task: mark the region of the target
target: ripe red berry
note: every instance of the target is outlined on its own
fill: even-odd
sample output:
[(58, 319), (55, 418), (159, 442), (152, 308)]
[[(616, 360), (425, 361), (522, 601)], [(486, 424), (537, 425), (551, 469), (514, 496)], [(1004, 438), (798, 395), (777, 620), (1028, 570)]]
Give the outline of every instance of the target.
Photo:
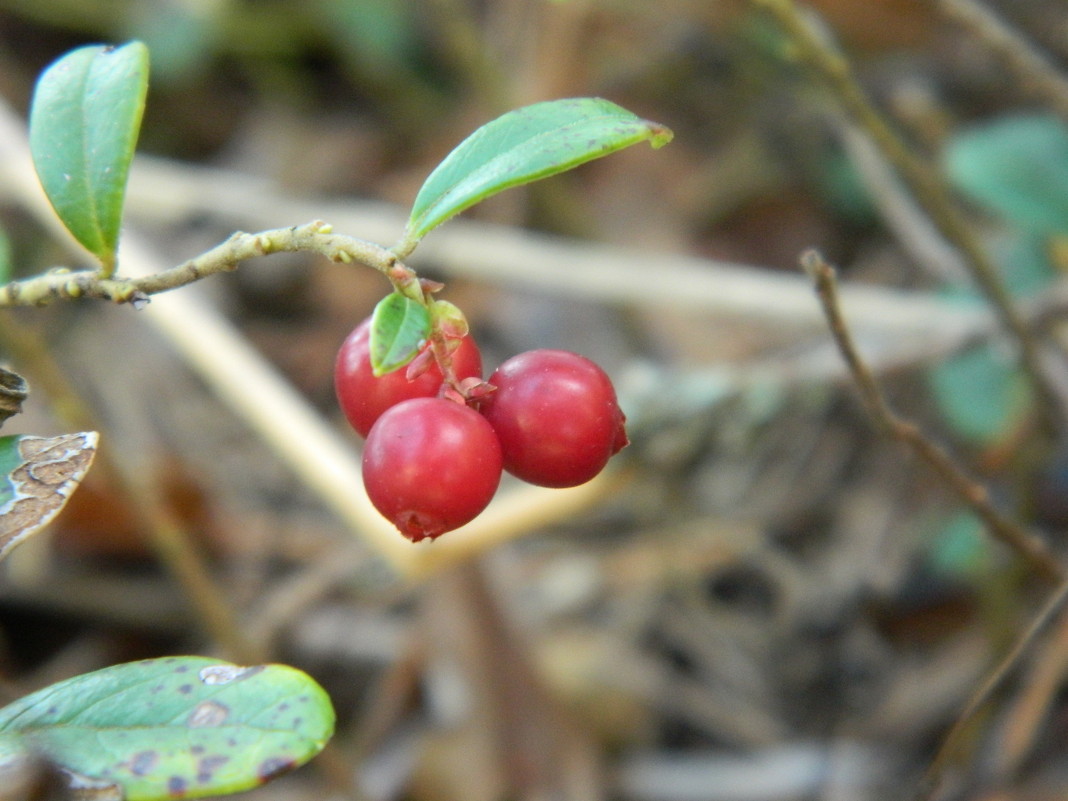
[(488, 382), (497, 388), (482, 401), (481, 410), (500, 440), (506, 470), (523, 480), (546, 487), (571, 487), (587, 482), (601, 471), (611, 456), (627, 444), (624, 415), (619, 408), (612, 382), (601, 368), (586, 358), (567, 351), (542, 349), (520, 354), (506, 361), (494, 372)]
[(475, 411), (462, 404), (442, 398), (418, 398), (401, 402), (385, 412), (373, 426), (367, 438), (363, 456), (363, 480), (372, 504), (407, 537), (414, 542), (439, 536), (472, 520), (488, 505), (498, 486), (502, 471), (502, 453), (497, 437), (488, 422)]
[[(440, 369), (435, 362), (422, 374), (409, 381), (404, 368), (376, 377), (372, 372), (369, 347), (370, 317), (354, 329), (340, 347), (335, 364), (335, 390), (341, 408), (351, 425), (361, 436), (366, 437), (374, 423), (382, 413), (399, 402), (418, 397), (432, 397), (437, 395), (444, 380)], [(471, 336), (464, 336), (453, 354), (453, 367), (458, 378), (481, 377), (481, 356), (478, 348)]]

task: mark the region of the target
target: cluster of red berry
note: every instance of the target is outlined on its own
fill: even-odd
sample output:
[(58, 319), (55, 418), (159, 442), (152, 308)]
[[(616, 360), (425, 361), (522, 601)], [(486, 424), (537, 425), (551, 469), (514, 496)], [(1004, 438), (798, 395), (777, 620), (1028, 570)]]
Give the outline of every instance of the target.
[[(370, 319), (356, 327), (339, 349), (335, 370), (335, 386), (340, 405), (353, 428), (367, 439), (362, 463), (365, 487), (374, 506), (413, 542), (438, 536), (473, 520), (491, 501), (504, 470), (534, 485), (559, 488), (579, 485), (597, 476), (610, 458), (628, 443), (624, 422), (611, 381), (599, 366), (582, 356), (567, 351), (543, 349), (525, 352), (503, 362), (487, 381), (493, 389), (465, 402), (444, 390), (444, 378), (436, 362), (414, 379), (403, 369), (374, 377), (369, 356)], [(451, 356), (456, 379), (482, 379), (481, 355), (470, 335), (463, 337)]]

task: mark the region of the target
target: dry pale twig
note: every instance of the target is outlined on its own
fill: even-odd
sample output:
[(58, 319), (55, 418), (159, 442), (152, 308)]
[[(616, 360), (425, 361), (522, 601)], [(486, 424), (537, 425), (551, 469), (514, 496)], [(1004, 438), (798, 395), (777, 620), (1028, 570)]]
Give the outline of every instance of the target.
[[(416, 268), (430, 264), (446, 277), (600, 303), (728, 316), (782, 328), (822, 330), (825, 322), (812, 303), (808, 284), (799, 276), (762, 267), (661, 250), (652, 250), (570, 239), (461, 217), (434, 231), (406, 263)], [(358, 198), (301, 197), (263, 178), (245, 173), (212, 169), (139, 155), (133, 166), (128, 193), (128, 217), (158, 227), (208, 215), (221, 226), (255, 230), (280, 226), (294, 220), (327, 219), (338, 231), (351, 231), (370, 241), (392, 241), (408, 220), (405, 208)], [(949, 303), (933, 294), (873, 285), (854, 285), (841, 287), (842, 304), (857, 321), (857, 335), (942, 343), (988, 334), (994, 323), (987, 309)], [(10, 187), (0, 180), (0, 198)]]
[[(994, 769), (999, 776), (1014, 775), (1042, 741), (1041, 736), (1051, 715), (1059, 706), (1057, 701), (1068, 664), (1068, 616), (1061, 614), (1058, 623), (1043, 645), (1031, 659), (1027, 669), (1020, 677), (1018, 691), (1002, 721), (997, 739), (1000, 746), (993, 760)], [(1051, 617), (1068, 603), (1068, 597), (1056, 596), (1049, 604)], [(1068, 596), (1068, 589), (1059, 594)]]

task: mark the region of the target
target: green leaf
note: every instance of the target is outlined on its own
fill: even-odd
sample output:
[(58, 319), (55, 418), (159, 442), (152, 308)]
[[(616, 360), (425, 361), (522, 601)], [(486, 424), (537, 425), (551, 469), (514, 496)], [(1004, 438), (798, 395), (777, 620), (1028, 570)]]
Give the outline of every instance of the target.
[[(985, 344), (958, 353), (926, 370), (926, 380), (942, 416), (957, 435), (978, 446), (995, 444), (1011, 434), (1032, 409), (1034, 397), (1013, 359), (1005, 349)], [(1057, 273), (1051, 262), (1047, 238), (1014, 229), (992, 242), (992, 250), (997, 262), (1001, 279), (1014, 297), (1034, 296), (1047, 289), (1055, 280)], [(972, 282), (946, 285), (942, 294), (960, 304), (982, 304), (982, 298)]]
[(404, 238), (396, 249), (405, 256), (426, 233), (461, 211), (500, 191), (553, 175), (643, 141), (649, 141), (655, 149), (671, 141), (672, 132), (664, 126), (641, 118), (609, 101), (597, 98), (575, 98), (543, 102), (509, 112), (478, 129), (453, 150), (427, 178), (415, 200)]
[(874, 223), (879, 217), (871, 196), (851, 158), (841, 150), (836, 150), (825, 155), (817, 165), (817, 170), (813, 176), (815, 188), (836, 213), (850, 222), (866, 225)]
[(75, 49), (51, 65), (38, 80), (30, 110), (29, 137), (34, 164), (43, 187), (58, 216), (75, 238), (101, 261), (105, 275), (113, 273), (128, 173), (143, 115), (148, 77), (148, 49), (137, 41), (119, 47), (91, 46)]
[(373, 311), (369, 340), (370, 357), (373, 374), (379, 376), (393, 371), (405, 365), (413, 359), (430, 334), (430, 314), (425, 306), (395, 291), (378, 303)]
[(953, 184), (974, 201), (1010, 223), (1028, 231), (1047, 234), (1068, 232), (1068, 128), (1063, 121), (1051, 115), (1008, 116), (958, 134), (951, 139), (944, 154), (946, 169)]
[(118, 790), (126, 801), (205, 797), (248, 790), (301, 765), (320, 752), (333, 733), (335, 714), (326, 692), (304, 672), (280, 664), (243, 668), (205, 657), (169, 657), (114, 666), (56, 683), (0, 709), (0, 733), (19, 735), (29, 747), (58, 765), (83, 787)]
[(942, 415), (958, 435), (979, 446), (990, 445), (1007, 436), (1023, 419), (1030, 409), (1033, 400), (1027, 383), (1008, 354), (992, 346), (984, 345), (955, 355), (930, 369), (927, 374), (927, 380)]
[(40, 530), (58, 514), (86, 474), (95, 456), (98, 439), (97, 432), (84, 432), (49, 438), (25, 435), (0, 437), (0, 559), (4, 558), (13, 548)]
[(922, 539), (928, 544), (925, 564), (939, 575), (953, 579), (965, 580), (979, 578), (990, 573), (996, 563), (994, 552), (991, 547), (992, 540), (985, 534), (982, 522), (970, 511), (957, 511), (946, 519), (937, 522), (937, 528)]
[(411, 71), (410, 63), (422, 54), (423, 45), (419, 37), (423, 29), (420, 23), (418, 6), (387, 0), (361, 0), (358, 4), (347, 0), (319, 0), (316, 11), (325, 33), (333, 37), (343, 47), (343, 55), (375, 74), (382, 74), (389, 70), (407, 73)]
[[(1010, 229), (1002, 235), (992, 238), (990, 242), (991, 253), (996, 261), (1000, 277), (1008, 291), (1016, 298), (1033, 297), (1046, 290), (1057, 280), (1058, 272), (1054, 266), (1049, 237), (1015, 229)], [(946, 284), (942, 291), (943, 296), (958, 301), (984, 304), (985, 300), (972, 281), (961, 280)]]

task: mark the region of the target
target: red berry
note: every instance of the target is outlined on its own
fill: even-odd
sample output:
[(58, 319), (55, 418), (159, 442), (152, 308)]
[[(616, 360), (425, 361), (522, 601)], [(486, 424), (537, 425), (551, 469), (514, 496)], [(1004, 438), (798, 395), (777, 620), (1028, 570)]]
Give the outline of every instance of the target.
[(588, 482), (601, 471), (611, 456), (627, 444), (624, 415), (619, 408), (611, 381), (602, 369), (590, 360), (571, 352), (556, 350), (535, 350), (520, 354), (504, 362), (488, 380), (496, 389), (482, 402), (481, 410), (497, 434), (503, 451), (505, 469), (523, 480), (546, 487), (569, 487)]
[[(376, 377), (372, 373), (369, 350), (370, 317), (353, 330), (340, 347), (335, 365), (335, 388), (340, 407), (352, 426), (361, 436), (366, 437), (374, 423), (382, 413), (399, 402), (418, 397), (433, 397), (437, 395), (445, 379), (435, 361), (424, 373), (409, 381), (404, 368)], [(481, 356), (478, 348), (471, 336), (464, 336), (452, 356), (454, 369), (458, 378), (481, 377)]]
[(372, 504), (407, 537), (414, 542), (439, 536), (472, 520), (488, 505), (498, 486), (502, 471), (501, 448), (493, 429), (481, 415), (464, 405), (442, 398), (418, 398), (401, 402), (385, 412), (373, 426), (367, 438), (363, 456), (363, 480)]

